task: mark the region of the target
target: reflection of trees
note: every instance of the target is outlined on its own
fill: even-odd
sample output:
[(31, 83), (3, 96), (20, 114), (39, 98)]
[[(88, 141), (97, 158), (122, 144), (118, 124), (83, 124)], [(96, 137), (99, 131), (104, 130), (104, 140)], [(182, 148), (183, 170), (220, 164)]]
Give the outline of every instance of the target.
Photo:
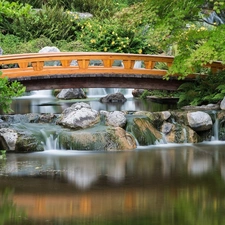
[(24, 213), (19, 209), (17, 207), (13, 202), (12, 198), (13, 196), (13, 191), (8, 189), (6, 189), (1, 193), (0, 194), (0, 224), (2, 225), (7, 224), (11, 224), (15, 223), (19, 225), (19, 223), (24, 215)]
[(170, 199), (171, 203), (171, 207), (163, 210), (161, 214), (155, 215), (158, 219), (160, 225), (164, 225), (168, 224), (173, 225), (177, 224), (178, 225), (182, 224), (183, 225), (211, 225), (216, 224), (220, 225), (225, 224), (225, 216), (224, 212), (225, 208), (225, 198), (215, 198), (215, 196), (211, 196), (210, 192), (203, 188), (199, 187), (192, 190), (188, 189), (181, 191), (176, 198)]

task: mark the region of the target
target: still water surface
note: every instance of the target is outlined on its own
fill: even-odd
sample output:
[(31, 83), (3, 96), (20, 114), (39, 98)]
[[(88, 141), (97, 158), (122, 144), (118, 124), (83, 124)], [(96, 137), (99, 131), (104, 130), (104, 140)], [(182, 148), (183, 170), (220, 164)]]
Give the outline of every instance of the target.
[[(151, 146), (130, 151), (106, 152), (50, 150), (39, 153), (19, 154), (7, 154), (7, 160), (0, 160), (0, 225), (31, 225), (35, 224), (74, 225), (177, 225), (225, 225), (225, 142), (210, 142), (194, 145), (167, 145)], [(27, 96), (13, 102), (14, 113), (59, 113), (74, 102), (56, 100), (52, 95), (47, 95)], [(156, 105), (147, 101), (129, 99), (124, 105), (102, 104), (96, 99), (89, 101), (93, 109), (100, 110), (127, 110), (136, 111), (140, 110), (157, 111), (168, 109), (168, 105)]]
[(103, 224), (166, 225), (210, 225), (214, 224), (219, 225), (225, 224), (225, 142), (218, 143), (207, 143), (195, 145), (163, 145), (123, 152), (90, 152), (50, 150), (40, 153), (18, 154), (7, 154), (7, 160), (0, 160), (0, 224), (93, 224)]

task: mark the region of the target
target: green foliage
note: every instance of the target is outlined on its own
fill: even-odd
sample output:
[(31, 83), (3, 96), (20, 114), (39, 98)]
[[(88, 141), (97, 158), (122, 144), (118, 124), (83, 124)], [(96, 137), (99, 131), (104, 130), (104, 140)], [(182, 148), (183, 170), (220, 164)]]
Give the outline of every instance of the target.
[(170, 97), (168, 98), (177, 97), (179, 94), (180, 93), (176, 91), (160, 90), (145, 90), (142, 94), (140, 98), (142, 99), (146, 99), (148, 95), (149, 96), (154, 96), (159, 98)]
[(210, 74), (206, 76), (206, 77), (202, 79), (198, 79), (194, 82), (188, 82), (181, 85), (178, 89), (179, 92), (180, 90), (178, 105), (180, 106), (189, 105), (198, 105), (212, 103), (216, 103), (222, 100), (225, 96), (225, 72), (223, 71), (216, 74)]
[(12, 102), (12, 98), (15, 97), (21, 96), (25, 91), (25, 87), (23, 87), (23, 85), (16, 81), (11, 82), (6, 78), (0, 78), (0, 107), (2, 108), (3, 112), (7, 113), (12, 112), (11, 108), (10, 107)]
[(0, 16), (0, 27), (1, 33), (5, 34), (10, 33), (12, 34), (13, 26), (13, 22), (18, 19), (23, 18), (28, 18), (32, 15), (30, 13), (32, 9), (32, 8), (30, 5), (26, 4), (25, 5), (14, 2), (11, 3), (7, 1), (3, 0), (1, 1), (0, 2), (0, 7), (1, 11)]
[[(39, 38), (35, 39), (25, 42), (20, 42), (18, 46), (18, 49), (19, 53), (36, 53), (41, 49), (44, 47), (48, 46), (52, 46), (54, 45), (52, 41), (48, 38), (44, 36), (41, 35)], [(12, 53), (11, 51), (11, 54), (14, 54), (14, 52)]]
[(70, 12), (65, 12), (63, 8), (56, 5), (53, 7), (43, 6), (41, 10), (35, 11), (32, 12), (30, 17), (21, 17), (14, 21), (12, 27), (12, 32), (24, 40), (29, 40), (38, 38), (42, 35), (48, 38), (53, 42), (61, 39), (70, 40), (74, 39), (74, 31), (76, 30), (77, 24), (79, 20), (79, 16)]
[(143, 35), (143, 28), (134, 28), (128, 27), (124, 24), (120, 24), (118, 20), (114, 19), (109, 20), (101, 20), (103, 21), (95, 20), (87, 20), (81, 25), (80, 40), (85, 43), (89, 51), (108, 52), (138, 53), (151, 54), (157, 52), (157, 47), (147, 44), (147, 40), (145, 35)]
[(6, 150), (0, 150), (0, 159), (1, 159), (5, 160), (6, 158)]
[(1, 32), (0, 35), (0, 39), (1, 47), (4, 51), (4, 54), (10, 54), (15, 53), (13, 54), (20, 53), (18, 46), (21, 44), (21, 39), (18, 37), (17, 36), (8, 34), (4, 35)]
[(219, 6), (220, 14), (217, 14), (217, 19), (225, 22), (224, 13), (225, 5), (219, 1), (189, 0), (175, 1), (177, 0), (162, 0), (156, 1), (146, 0), (143, 4), (139, 4), (142, 10), (143, 14), (151, 8), (151, 14), (155, 13), (154, 20), (148, 22), (150, 28), (148, 31), (149, 39), (149, 43), (154, 45), (166, 52), (174, 46), (176, 46), (175, 60), (172, 66), (169, 70), (168, 74), (178, 74), (183, 78), (187, 75), (194, 72), (199, 72), (199, 68), (206, 64), (216, 60), (224, 61), (225, 56), (224, 52), (224, 38), (225, 26), (218, 22), (212, 23), (207, 21), (210, 12), (215, 11), (215, 5)]
[[(141, 0), (130, 0), (126, 1), (118, 0), (107, 0), (109, 1), (103, 0), (47, 0), (49, 1), (43, 0), (20, 0), (17, 2), (24, 4), (26, 3), (33, 6), (35, 8), (42, 8), (44, 5), (48, 7), (54, 8), (55, 6), (59, 7), (63, 7), (64, 9), (69, 10), (81, 12), (88, 12), (92, 14), (97, 17), (106, 18), (107, 18), (111, 17), (114, 13), (120, 9), (136, 2), (143, 1)], [(13, 2), (13, 0), (9, 0), (9, 2)]]
[(60, 40), (55, 42), (55, 46), (56, 46), (61, 50), (59, 51), (68, 52), (78, 52), (87, 51), (88, 47), (81, 41), (80, 40), (74, 41), (69, 42), (64, 40)]
[(0, 194), (0, 224), (23, 224), (19, 222), (23, 221), (21, 216), (25, 217), (25, 213), (20, 209), (18, 209), (16, 205), (13, 203), (12, 194), (13, 196), (13, 191), (10, 189), (4, 189), (3, 193)]

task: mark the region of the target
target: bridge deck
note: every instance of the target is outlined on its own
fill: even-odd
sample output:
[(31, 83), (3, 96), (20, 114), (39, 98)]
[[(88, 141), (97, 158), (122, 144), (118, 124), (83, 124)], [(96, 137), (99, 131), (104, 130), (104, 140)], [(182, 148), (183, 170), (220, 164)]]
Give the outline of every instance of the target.
[[(60, 52), (58, 53), (40, 53), (22, 54), (6, 55), (0, 56), (0, 65), (2, 65), (2, 77), (7, 77), (11, 80), (17, 80), (24, 84), (27, 88), (27, 90), (31, 90), (78, 87), (82, 88), (87, 87), (113, 87), (162, 89), (175, 90), (183, 81), (177, 80), (177, 76), (172, 76), (169, 82), (162, 79), (167, 74), (167, 70), (172, 64), (174, 58), (170, 56), (154, 55), (132, 54), (109, 53), (87, 52)], [(215, 72), (220, 69), (224, 69), (224, 65), (219, 62), (215, 62), (208, 66)], [(157, 64), (163, 63), (166, 69), (157, 69)], [(185, 79), (187, 80), (194, 79), (197, 74), (191, 74)], [(135, 63), (139, 61), (142, 63), (142, 67), (137, 67)], [(115, 65), (115, 61), (120, 61), (122, 66)], [(56, 66), (47, 65), (54, 62), (58, 65)]]

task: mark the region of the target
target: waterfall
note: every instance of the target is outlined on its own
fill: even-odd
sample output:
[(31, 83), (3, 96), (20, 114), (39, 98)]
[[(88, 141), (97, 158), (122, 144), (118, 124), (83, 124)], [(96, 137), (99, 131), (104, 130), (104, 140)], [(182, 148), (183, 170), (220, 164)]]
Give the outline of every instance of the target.
[(133, 89), (114, 88), (88, 88), (87, 91), (87, 96), (90, 98), (96, 98), (103, 97), (109, 94), (121, 92), (126, 98), (131, 97), (132, 97), (132, 91)]
[(183, 130), (184, 140), (183, 144), (184, 143), (187, 143), (188, 141), (187, 136), (187, 132), (185, 128), (181, 129)]
[(59, 138), (58, 134), (56, 134), (50, 133), (52, 134), (47, 134), (45, 130), (44, 131), (42, 128), (41, 133), (44, 139), (43, 143), (44, 147), (44, 150), (61, 150), (59, 142)]
[(223, 17), (220, 16), (214, 11), (208, 16), (210, 17), (206, 18), (206, 21), (211, 24), (215, 23), (220, 24), (224, 24), (225, 23), (225, 19), (223, 18), (224, 15), (221, 16)]
[(213, 118), (214, 116), (213, 120), (214, 118), (213, 130), (213, 134), (211, 138), (211, 141), (218, 141), (219, 139), (219, 121), (217, 117), (217, 115), (215, 111), (213, 111)]

